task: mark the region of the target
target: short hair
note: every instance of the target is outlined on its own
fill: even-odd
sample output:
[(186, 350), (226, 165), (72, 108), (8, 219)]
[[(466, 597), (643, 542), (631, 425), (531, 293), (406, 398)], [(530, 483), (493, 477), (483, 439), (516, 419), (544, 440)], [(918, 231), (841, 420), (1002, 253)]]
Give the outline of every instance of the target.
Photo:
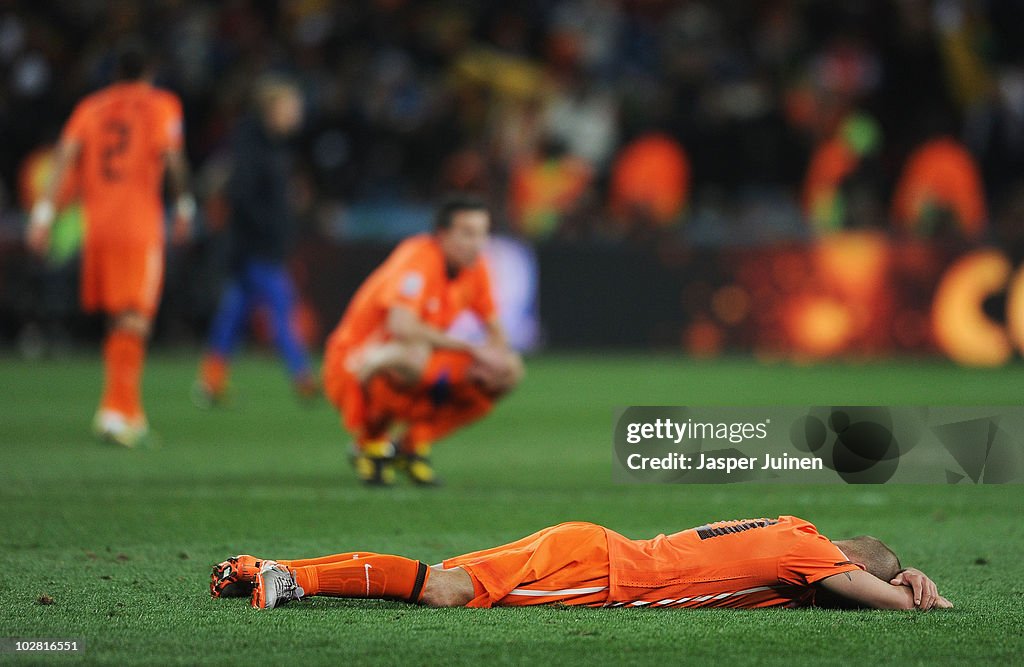
[(253, 93), (253, 101), (258, 110), (262, 113), (266, 113), (273, 103), (284, 96), (292, 96), (301, 99), (301, 94), (298, 84), (290, 79), (278, 74), (268, 74), (259, 78), (256, 82)]
[(481, 198), (468, 194), (457, 194), (446, 197), (439, 206), (434, 220), (434, 231), (440, 231), (450, 229), (454, 217), (458, 212), (482, 210), (489, 213), (489, 208)]
[(879, 539), (870, 536), (862, 535), (839, 541), (839, 547), (851, 561), (862, 563), (869, 573), (882, 580), (888, 582), (898, 574), (902, 569), (899, 559), (893, 551)]
[(118, 80), (135, 81), (143, 78), (149, 71), (152, 65), (151, 56), (143, 40), (135, 35), (121, 41), (117, 47), (115, 57), (115, 75)]

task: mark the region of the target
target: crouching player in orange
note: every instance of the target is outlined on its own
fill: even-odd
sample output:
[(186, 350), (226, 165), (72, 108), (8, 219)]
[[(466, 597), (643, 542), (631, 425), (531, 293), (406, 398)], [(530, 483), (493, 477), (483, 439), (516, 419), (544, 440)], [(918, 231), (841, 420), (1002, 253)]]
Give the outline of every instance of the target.
[(84, 310), (105, 312), (109, 319), (103, 350), (105, 366), (104, 390), (93, 426), (99, 436), (125, 446), (134, 446), (147, 436), (148, 425), (141, 401), (141, 379), (146, 342), (159, 302), (163, 282), (164, 244), (162, 185), (165, 167), (169, 173), (172, 193), (177, 196), (175, 237), (185, 237), (196, 205), (186, 190), (187, 166), (182, 151), (182, 113), (179, 98), (150, 84), (152, 69), (141, 46), (133, 43), (123, 46), (118, 57), (118, 81), (82, 100), (75, 108), (61, 135), (53, 176), (44, 196), (33, 206), (27, 236), (28, 246), (43, 255), (49, 247), (50, 229), (55, 213), (55, 197), (68, 173), (77, 168), (86, 217), (81, 276), (81, 299)]
[(604, 607), (690, 608), (705, 607), (746, 608), (819, 606), (925, 610), (953, 607), (921, 571), (902, 567), (894, 553), (879, 540), (865, 536), (831, 542), (806, 521), (789, 515), (771, 519), (721, 521), (648, 540), (631, 540), (599, 525), (577, 522), (559, 524), (504, 546), (451, 558), (432, 566), (400, 556), (355, 552), (305, 560), (265, 560), (240, 555), (214, 566), (210, 588), (213, 597), (251, 595), (252, 607), (269, 609), (309, 596), (388, 599), (433, 606), (489, 607), (552, 604)]
[[(324, 363), (324, 390), (342, 415), (344, 426), (355, 436), (353, 463), (360, 480), (373, 485), (391, 485), (396, 465), (405, 470), (415, 483), (429, 485), (438, 483), (429, 459), (433, 442), (488, 413), (497, 399), (516, 386), (524, 373), (521, 358), (509, 348), (497, 315), (488, 271), (481, 254), (489, 236), (490, 216), (485, 206), (470, 197), (447, 200), (438, 210), (433, 233), (416, 236), (401, 243), (356, 292), (340, 323), (328, 340)], [(471, 344), (447, 334), (448, 327), (464, 311), (472, 312), (486, 326), (487, 338), (483, 344)], [(402, 425), (405, 430), (395, 435), (392, 430)]]

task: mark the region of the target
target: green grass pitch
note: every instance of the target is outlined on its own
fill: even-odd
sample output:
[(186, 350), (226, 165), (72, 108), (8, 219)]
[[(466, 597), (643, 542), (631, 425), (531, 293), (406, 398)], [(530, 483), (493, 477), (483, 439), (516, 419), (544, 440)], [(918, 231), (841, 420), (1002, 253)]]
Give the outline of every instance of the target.
[[(1020, 401), (1020, 367), (981, 373), (934, 362), (802, 367), (758, 365), (748, 360), (696, 362), (670, 356), (544, 356), (530, 361), (527, 381), (490, 418), (442, 443), (434, 458), (448, 485), (438, 490), (414, 489), (402, 481), (391, 491), (360, 488), (346, 464), (346, 438), (329, 406), (297, 406), (276, 362), (253, 355), (239, 363), (234, 379), (244, 394), (234, 410), (200, 412), (187, 401), (195, 358), (157, 354), (146, 370), (146, 403), (164, 444), (157, 450), (127, 451), (93, 442), (88, 431), (101, 374), (98, 359), (82, 357), (34, 363), (0, 358), (0, 637), (82, 638), (86, 649), (77, 657), (0, 655), (0, 663), (177, 664), (449, 664), (534, 663), (902, 664), (1019, 663), (1024, 652), (1024, 583), (1020, 566), (1024, 535), (1023, 487), (897, 486), (615, 486), (610, 481), (610, 432), (614, 407), (635, 404), (1006, 404)], [(417, 608), (396, 603), (320, 599), (270, 612), (255, 612), (242, 600), (210, 600), (206, 589), (210, 564), (239, 551), (283, 559), (357, 549), (398, 553), (436, 563), (445, 556), (496, 545), (565, 519), (596, 521), (641, 539), (718, 519), (780, 514), (803, 515), (831, 537), (868, 532), (889, 542), (905, 560), (929, 573), (957, 607), (949, 612), (686, 611), (531, 608), (483, 610)]]

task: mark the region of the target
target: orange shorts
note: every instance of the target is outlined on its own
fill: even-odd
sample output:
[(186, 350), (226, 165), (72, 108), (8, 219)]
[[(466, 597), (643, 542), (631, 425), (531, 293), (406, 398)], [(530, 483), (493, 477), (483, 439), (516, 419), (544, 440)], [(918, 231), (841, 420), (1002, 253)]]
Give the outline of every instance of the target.
[(516, 606), (547, 604), (602, 606), (608, 601), (609, 575), (608, 545), (605, 528), (587, 522), (570, 522), (547, 528), (510, 544), (448, 559), (443, 562), (445, 569), (461, 567), (472, 577), (477, 594), (467, 607)]
[[(367, 389), (362, 386), (354, 372), (369, 349), (383, 342), (378, 338), (374, 338), (354, 348), (339, 345), (329, 345), (324, 359), (323, 376), (325, 394), (340, 413), (346, 429), (359, 437), (367, 435), (378, 437), (376, 432), (396, 421), (409, 421), (427, 418), (434, 407), (429, 389), (422, 387), (401, 387), (382, 378), (375, 378)], [(445, 350), (437, 350), (432, 353), (427, 368), (428, 376), (444, 376), (457, 383), (463, 380), (474, 359), (468, 353)]]
[(162, 240), (139, 240), (106, 234), (97, 238), (87, 238), (83, 246), (80, 297), (85, 311), (101, 311), (112, 314), (128, 311), (134, 311), (150, 317), (155, 316), (159, 304), (164, 272), (164, 250)]

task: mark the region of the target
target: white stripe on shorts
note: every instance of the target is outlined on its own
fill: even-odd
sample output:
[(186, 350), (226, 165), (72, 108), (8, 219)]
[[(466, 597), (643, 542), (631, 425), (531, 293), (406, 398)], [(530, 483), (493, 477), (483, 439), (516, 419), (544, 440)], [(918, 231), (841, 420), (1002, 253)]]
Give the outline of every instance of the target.
[(596, 587), (591, 587), (575, 588), (555, 590), (544, 590), (517, 588), (510, 591), (508, 595), (531, 596), (535, 597), (552, 596), (560, 596), (583, 595), (597, 593), (606, 590), (607, 586), (600, 586)]

